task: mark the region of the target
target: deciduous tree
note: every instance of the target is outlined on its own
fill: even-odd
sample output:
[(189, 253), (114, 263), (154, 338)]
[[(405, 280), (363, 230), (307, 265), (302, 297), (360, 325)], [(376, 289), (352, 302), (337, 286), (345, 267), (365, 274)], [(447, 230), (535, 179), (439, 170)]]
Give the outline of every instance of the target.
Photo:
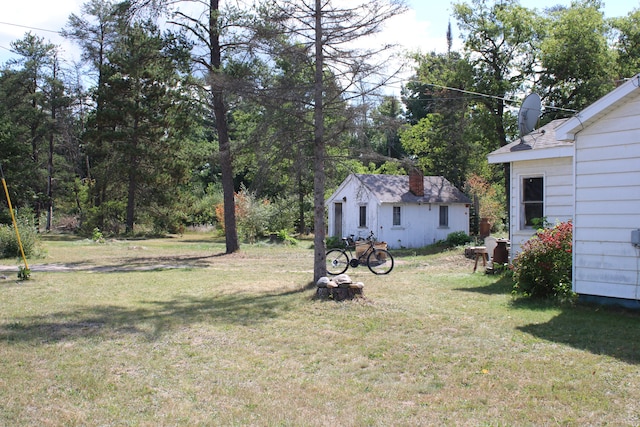
[(542, 91), (541, 95), (546, 105), (559, 109), (548, 108), (546, 112), (547, 120), (567, 116), (572, 111), (580, 111), (614, 88), (615, 75), (614, 52), (608, 47), (607, 26), (604, 16), (602, 2), (598, 0), (584, 0), (573, 4), (568, 8), (560, 8), (548, 12), (546, 23), (546, 34), (540, 45), (540, 54), (542, 70), (538, 86)]
[(639, 72), (640, 68), (640, 9), (635, 9), (625, 17), (615, 18), (611, 20), (611, 24), (617, 32), (614, 48), (617, 53), (617, 77), (620, 79), (632, 77)]
[[(313, 126), (314, 130), (313, 145), (314, 183), (314, 281), (326, 275), (325, 254), (325, 213), (324, 204), (326, 175), (325, 171), (327, 146), (337, 139), (337, 134), (326, 134), (325, 129), (325, 116), (327, 109), (335, 102), (343, 102), (355, 96), (362, 96), (361, 92), (354, 89), (364, 80), (371, 80), (370, 90), (375, 90), (385, 83), (390, 76), (382, 74), (382, 63), (375, 61), (377, 56), (389, 51), (390, 46), (386, 45), (372, 49), (359, 49), (354, 47), (361, 38), (373, 35), (380, 31), (386, 20), (405, 11), (406, 5), (401, 0), (369, 0), (353, 6), (340, 6), (330, 0), (297, 0), (299, 1), (277, 3), (277, 13), (276, 18), (286, 33), (313, 52), (314, 82), (313, 111), (314, 115)], [(329, 72), (341, 87), (334, 97), (327, 97), (327, 83), (334, 81), (325, 79)]]

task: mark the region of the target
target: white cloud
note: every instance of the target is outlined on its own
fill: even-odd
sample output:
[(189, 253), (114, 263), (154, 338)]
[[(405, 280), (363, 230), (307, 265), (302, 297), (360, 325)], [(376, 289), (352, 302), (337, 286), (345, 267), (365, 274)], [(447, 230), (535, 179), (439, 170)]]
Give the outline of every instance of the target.
[[(68, 56), (68, 52), (74, 48), (60, 36), (52, 31), (60, 31), (65, 25), (70, 14), (79, 13), (84, 0), (4, 0), (0, 17), (0, 41), (0, 63), (4, 63), (11, 56), (8, 51), (11, 42), (22, 38), (29, 31), (55, 44), (62, 45), (63, 55)], [(41, 29), (50, 31), (45, 31), (31, 30), (25, 27)]]

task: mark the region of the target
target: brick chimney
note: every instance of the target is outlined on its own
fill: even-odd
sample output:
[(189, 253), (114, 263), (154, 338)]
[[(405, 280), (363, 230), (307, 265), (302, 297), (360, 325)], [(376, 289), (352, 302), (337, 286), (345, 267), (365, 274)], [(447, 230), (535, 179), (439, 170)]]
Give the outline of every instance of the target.
[(422, 197), (424, 196), (424, 180), (423, 174), (420, 170), (416, 168), (412, 168), (409, 174), (409, 191), (415, 195), (415, 196)]

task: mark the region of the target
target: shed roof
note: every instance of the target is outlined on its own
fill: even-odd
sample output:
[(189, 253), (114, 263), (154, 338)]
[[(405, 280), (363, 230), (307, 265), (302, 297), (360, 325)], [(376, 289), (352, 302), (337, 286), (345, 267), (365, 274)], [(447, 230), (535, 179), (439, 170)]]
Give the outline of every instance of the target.
[(417, 196), (409, 191), (409, 176), (405, 175), (361, 174), (353, 174), (381, 203), (440, 203), (445, 204), (462, 203), (467, 204), (472, 203), (470, 199), (450, 182), (442, 176), (429, 176), (423, 177), (424, 187), (424, 196)]
[(564, 141), (556, 139), (556, 129), (565, 123), (568, 119), (567, 118), (554, 120), (522, 137), (490, 153), (488, 157), (489, 163), (503, 163), (515, 161), (530, 160), (554, 157), (573, 156), (573, 145), (572, 141)]

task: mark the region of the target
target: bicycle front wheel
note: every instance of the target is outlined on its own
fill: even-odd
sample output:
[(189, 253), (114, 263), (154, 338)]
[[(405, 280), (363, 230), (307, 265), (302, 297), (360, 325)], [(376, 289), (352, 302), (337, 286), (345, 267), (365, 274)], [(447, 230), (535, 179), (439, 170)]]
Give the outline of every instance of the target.
[(337, 275), (341, 274), (345, 272), (349, 266), (349, 261), (348, 257), (344, 251), (338, 249), (334, 249), (326, 252), (326, 270), (329, 275)]
[(367, 256), (367, 265), (371, 272), (378, 275), (389, 274), (393, 268), (394, 264), (394, 260), (391, 254), (387, 250), (381, 249), (375, 249)]

